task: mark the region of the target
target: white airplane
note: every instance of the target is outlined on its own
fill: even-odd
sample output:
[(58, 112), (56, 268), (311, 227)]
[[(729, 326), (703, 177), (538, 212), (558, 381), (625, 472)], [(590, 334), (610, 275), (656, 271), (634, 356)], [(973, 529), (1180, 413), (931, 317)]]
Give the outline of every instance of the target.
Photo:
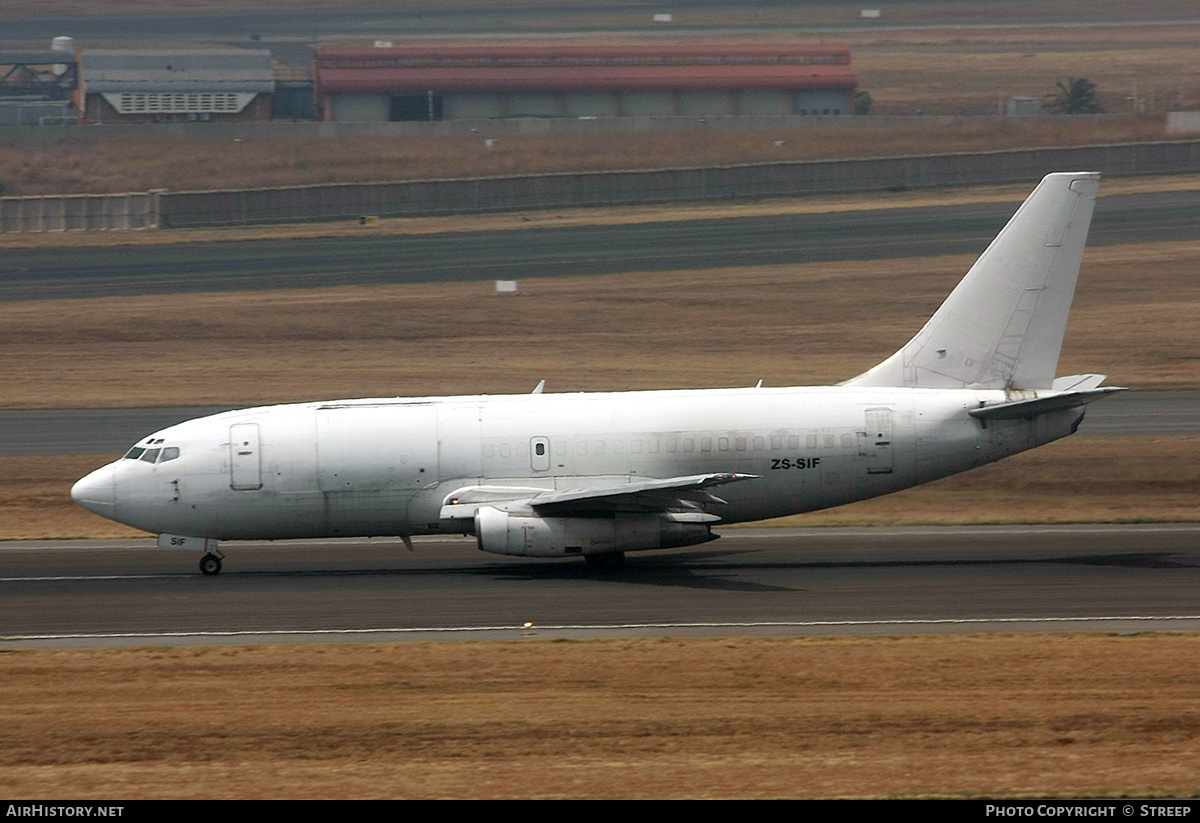
[(72, 499), (97, 514), (159, 535), (159, 546), (200, 550), (203, 574), (220, 573), (219, 540), (395, 535), (411, 549), (413, 535), (474, 534), (483, 552), (539, 557), (579, 556), (599, 566), (619, 566), (626, 552), (692, 545), (716, 539), (712, 526), (802, 513), (882, 495), (982, 465), (1075, 433), (1087, 403), (1121, 389), (1101, 386), (1104, 375), (1054, 376), (1098, 187), (1097, 173), (1057, 173), (1046, 176), (922, 330), (900, 350), (866, 373), (835, 386), (598, 393), (520, 395), (366, 399), (282, 405), (227, 412), (171, 426), (143, 439), (122, 458), (91, 473), (73, 485)]

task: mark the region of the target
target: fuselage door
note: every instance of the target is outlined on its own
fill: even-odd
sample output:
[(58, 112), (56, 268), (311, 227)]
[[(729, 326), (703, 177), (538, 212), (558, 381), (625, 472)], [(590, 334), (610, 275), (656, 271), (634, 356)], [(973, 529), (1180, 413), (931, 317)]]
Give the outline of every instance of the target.
[(262, 488), (259, 437), (259, 426), (254, 423), (243, 423), (230, 426), (230, 458), (231, 488), (235, 490), (256, 490)]
[(548, 471), (550, 467), (550, 446), (547, 437), (533, 437), (530, 442), (530, 449), (531, 467), (533, 471)]
[(865, 410), (865, 431), (858, 432), (859, 446), (859, 458), (865, 462), (867, 474), (890, 474), (893, 470), (892, 431), (893, 427), (892, 412), (891, 408), (874, 408)]

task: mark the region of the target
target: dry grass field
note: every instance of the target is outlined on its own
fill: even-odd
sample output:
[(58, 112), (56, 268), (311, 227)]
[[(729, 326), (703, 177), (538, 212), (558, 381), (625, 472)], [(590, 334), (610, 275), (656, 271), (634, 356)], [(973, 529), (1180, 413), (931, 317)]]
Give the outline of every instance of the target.
[[(916, 332), (973, 261), (963, 255), (927, 258), (520, 280), (522, 295), (497, 297), (490, 282), (380, 286), (0, 303), (0, 346), (5, 351), (5, 406), (56, 407), (278, 402), (364, 396), (523, 393), (545, 378), (550, 391), (750, 386), (762, 378), (766, 385), (825, 385), (853, 376), (885, 358)], [(1063, 375), (1104, 369), (1115, 384), (1149, 389), (1196, 386), (1200, 360), (1194, 341), (1200, 338), (1200, 243), (1179, 242), (1088, 249), (1059, 370)], [(714, 324), (731, 332), (713, 335)]]
[(1164, 117), (1106, 118), (1097, 122), (1022, 121), (903, 124), (866, 128), (852, 124), (816, 125), (793, 131), (684, 131), (631, 134), (500, 134), (493, 149), (486, 146), (487, 134), (403, 135), (391, 137), (346, 137), (335, 140), (287, 138), (241, 140), (155, 135), (94, 135), (89, 132), (60, 143), (0, 143), (0, 178), (6, 196), (134, 191), (154, 189), (191, 190), (420, 179), (481, 177), (522, 174), (709, 166), (856, 156), (884, 156), (1158, 140), (1166, 138)]
[(411, 798), (1046, 797), (1195, 796), (1200, 790), (1199, 636), (1171, 635), (1061, 635), (864, 638), (468, 642), (136, 649), (0, 653), (0, 705), (22, 707), (0, 726), (0, 795), (30, 798)]

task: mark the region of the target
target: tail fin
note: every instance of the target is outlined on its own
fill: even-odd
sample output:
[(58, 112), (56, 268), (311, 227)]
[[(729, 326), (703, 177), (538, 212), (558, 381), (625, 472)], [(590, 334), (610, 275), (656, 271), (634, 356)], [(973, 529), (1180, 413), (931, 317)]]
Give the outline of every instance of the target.
[(908, 344), (882, 363), (842, 385), (937, 388), (1050, 389), (1052, 385), (1098, 188), (1099, 174), (1086, 171), (1047, 174), (926, 325)]

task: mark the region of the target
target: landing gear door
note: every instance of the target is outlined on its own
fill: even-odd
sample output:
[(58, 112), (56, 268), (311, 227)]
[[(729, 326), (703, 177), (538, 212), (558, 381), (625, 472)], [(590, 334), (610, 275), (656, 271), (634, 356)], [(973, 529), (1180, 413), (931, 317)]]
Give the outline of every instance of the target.
[(255, 423), (234, 424), (230, 428), (230, 460), (231, 488), (235, 490), (256, 490), (262, 488), (259, 428)]

